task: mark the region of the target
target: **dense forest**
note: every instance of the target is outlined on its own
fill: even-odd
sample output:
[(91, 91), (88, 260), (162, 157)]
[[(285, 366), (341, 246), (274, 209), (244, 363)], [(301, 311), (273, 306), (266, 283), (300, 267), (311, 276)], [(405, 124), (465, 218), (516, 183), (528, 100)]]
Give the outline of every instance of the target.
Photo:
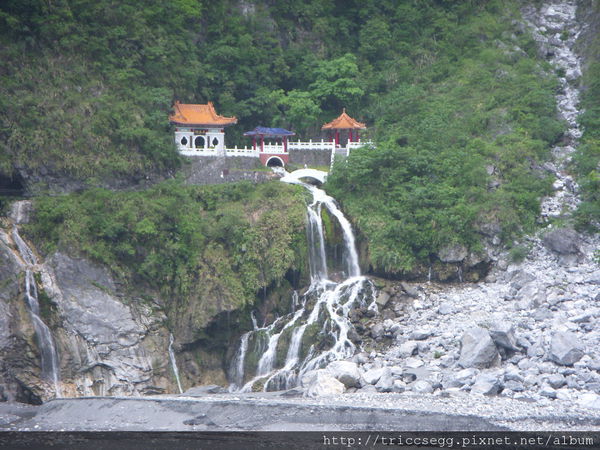
[[(346, 164), (337, 166), (325, 188), (341, 202), (368, 246), (370, 264), (375, 271), (398, 275), (428, 261), (441, 247), (456, 243), (475, 251), (481, 248), (481, 233), (492, 228), (509, 245), (517, 234), (534, 229), (540, 197), (549, 191), (552, 182), (539, 167), (566, 128), (557, 118), (555, 103), (556, 73), (537, 55), (535, 44), (521, 24), (518, 1), (344, 1), (340, 0), (240, 1), (179, 0), (138, 2), (6, 0), (0, 7), (0, 172), (9, 177), (19, 168), (60, 173), (96, 187), (101, 179), (153, 173), (173, 173), (185, 163), (176, 153), (167, 116), (173, 101), (200, 103), (213, 100), (220, 114), (238, 116), (238, 125), (227, 130), (228, 144), (244, 144), (243, 132), (257, 125), (289, 127), (305, 138), (320, 137), (320, 125), (338, 115), (343, 106), (355, 118), (366, 123), (378, 147), (355, 150)], [(98, 189), (65, 197), (41, 198), (34, 235), (51, 245), (64, 245), (151, 281), (187, 273), (190, 256), (196, 269), (212, 236), (210, 219), (180, 216), (164, 197), (170, 192), (192, 211), (206, 210), (206, 196), (218, 198), (215, 215), (232, 222), (230, 200), (237, 187), (191, 190), (175, 180), (146, 193), (119, 193)], [(589, 199), (579, 217), (582, 225), (598, 218), (598, 136), (588, 132), (578, 166)], [(294, 189), (276, 185), (265, 199), (290, 196), (293, 210), (302, 201)], [(173, 251), (167, 275), (157, 272), (151, 256)], [(280, 274), (280, 268), (271, 275), (249, 278), (239, 289), (258, 288)], [(149, 254), (138, 256), (133, 241), (151, 239)], [(584, 120), (590, 129), (597, 120), (597, 108), (590, 106)], [(598, 86), (590, 82), (588, 105), (597, 105)], [(245, 195), (266, 195), (267, 188), (247, 186)], [(171, 241), (185, 242), (186, 250), (162, 248)], [(170, 217), (177, 226), (167, 230), (157, 226)], [(272, 267), (291, 267), (285, 254)], [(187, 236), (188, 226), (197, 228), (203, 237)], [(131, 269), (131, 257), (145, 261), (139, 268)], [(98, 214), (111, 223), (100, 226)], [(144, 210), (131, 208), (143, 200)], [(230, 212), (218, 212), (221, 204)]]

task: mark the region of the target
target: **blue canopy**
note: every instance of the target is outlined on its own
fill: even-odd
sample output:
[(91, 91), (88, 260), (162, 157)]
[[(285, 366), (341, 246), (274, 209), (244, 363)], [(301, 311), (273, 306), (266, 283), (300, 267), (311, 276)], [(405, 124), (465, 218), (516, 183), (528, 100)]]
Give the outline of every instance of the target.
[(275, 128), (261, 127), (259, 126), (252, 130), (244, 133), (244, 136), (255, 136), (259, 135), (268, 136), (292, 136), (296, 134), (291, 131), (281, 128)]

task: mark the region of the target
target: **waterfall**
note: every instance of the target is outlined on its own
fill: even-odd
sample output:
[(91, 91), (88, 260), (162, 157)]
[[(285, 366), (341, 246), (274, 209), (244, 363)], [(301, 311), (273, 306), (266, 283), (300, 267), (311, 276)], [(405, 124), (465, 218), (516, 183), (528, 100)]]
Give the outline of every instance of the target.
[(180, 378), (175, 356), (173, 349), (174, 338), (172, 334), (173, 333), (170, 333), (169, 338), (169, 342), (168, 351), (171, 363), (178, 387), (180, 393), (183, 393), (182, 384), (181, 386)]
[[(350, 224), (337, 205), (334, 199), (326, 194), (323, 190), (308, 184), (300, 183), (305, 187), (313, 194), (313, 201), (319, 205), (324, 205), (330, 213), (336, 217), (342, 229), (345, 245), (345, 249), (348, 254), (346, 260), (348, 277), (355, 277), (360, 276), (360, 270), (354, 235)], [(321, 238), (323, 234), (321, 229)], [(322, 247), (325, 247), (323, 242)], [(284, 177), (282, 181), (286, 179)]]
[(294, 290), (292, 295), (291, 308), (291, 312), (295, 312), (298, 308), (299, 304), (299, 299), (298, 292), (295, 290)]
[(308, 208), (307, 212), (308, 220), (307, 233), (309, 248), (309, 265), (311, 273), (311, 280), (320, 280), (328, 278), (325, 248), (325, 244), (321, 214), (321, 204), (312, 203)]
[(233, 363), (231, 367), (229, 376), (232, 381), (232, 383), (229, 389), (230, 391), (234, 391), (243, 386), (244, 374), (244, 365), (249, 339), (251, 332), (247, 332), (242, 335), (241, 340), (240, 346), (233, 361)]
[(253, 325), (253, 329), (255, 330), (259, 329), (256, 318), (254, 309), (251, 313), (251, 320)]
[[(274, 321), (271, 325), (249, 331), (241, 336), (239, 348), (230, 367), (230, 390), (249, 391), (261, 386), (265, 390), (287, 389), (296, 385), (303, 374), (311, 370), (326, 366), (330, 361), (351, 357), (358, 347), (350, 338), (353, 327), (348, 317), (353, 308), (365, 308), (376, 310), (374, 285), (366, 278), (361, 276), (354, 236), (351, 225), (333, 198), (317, 187), (304, 183), (286, 172), (281, 181), (301, 185), (312, 194), (312, 201), (307, 206), (307, 236), (311, 282), (306, 292), (300, 297), (295, 290), (292, 296), (290, 313)], [(322, 215), (323, 207), (337, 220), (342, 230), (344, 242), (344, 260), (346, 279), (339, 283), (329, 280)], [(254, 369), (244, 365), (246, 361), (255, 361), (254, 374), (246, 374), (244, 368)], [(247, 358), (251, 353), (254, 358)]]
[(25, 274), (25, 297), (29, 313), (32, 321), (41, 358), (41, 377), (53, 383), (56, 397), (61, 397), (61, 392), (59, 383), (60, 379), (58, 356), (55, 343), (50, 330), (40, 316), (40, 310), (38, 292), (34, 276), (33, 269), (37, 262), (37, 258), (31, 249), (20, 236), (16, 224), (12, 231), (12, 237), (15, 244), (21, 257), (27, 266)]

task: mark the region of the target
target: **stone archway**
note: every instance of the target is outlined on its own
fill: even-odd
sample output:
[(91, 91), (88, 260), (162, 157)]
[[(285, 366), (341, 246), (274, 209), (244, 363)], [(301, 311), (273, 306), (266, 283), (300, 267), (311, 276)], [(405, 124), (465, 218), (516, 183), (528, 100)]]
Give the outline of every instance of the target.
[(202, 136), (197, 136), (194, 140), (194, 147), (204, 149), (205, 147), (205, 138)]
[(272, 156), (267, 160), (266, 165), (268, 167), (284, 167), (285, 165), (284, 161), (280, 158), (276, 156)]

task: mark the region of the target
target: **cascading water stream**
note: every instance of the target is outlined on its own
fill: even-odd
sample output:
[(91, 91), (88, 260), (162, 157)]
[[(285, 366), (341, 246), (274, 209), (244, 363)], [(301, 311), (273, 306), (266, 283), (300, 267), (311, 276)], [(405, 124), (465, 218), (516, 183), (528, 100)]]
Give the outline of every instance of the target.
[(181, 386), (180, 378), (175, 356), (173, 349), (174, 338), (172, 334), (170, 334), (169, 337), (169, 342), (168, 351), (172, 367), (176, 380), (178, 387), (180, 393), (183, 393), (182, 384)]
[[(230, 390), (250, 391), (261, 385), (265, 391), (291, 388), (296, 385), (303, 374), (311, 370), (324, 366), (330, 361), (351, 357), (358, 347), (349, 337), (353, 328), (348, 316), (352, 308), (363, 308), (376, 309), (374, 298), (374, 287), (368, 279), (361, 277), (354, 237), (350, 224), (337, 205), (334, 199), (318, 188), (302, 182), (284, 171), (283, 182), (301, 185), (312, 194), (313, 200), (307, 207), (307, 235), (311, 283), (307, 291), (300, 298), (297, 292), (293, 293), (291, 313), (274, 321), (271, 325), (253, 330), (242, 335), (238, 351), (232, 362), (229, 373), (231, 383)], [(338, 222), (343, 232), (346, 279), (339, 284), (329, 280), (322, 216), (323, 206)], [(254, 360), (254, 375), (245, 384), (248, 360)], [(253, 354), (254, 358), (248, 358), (248, 354)]]
[(56, 350), (56, 346), (49, 328), (40, 317), (40, 308), (37, 288), (33, 272), (33, 267), (38, 263), (35, 255), (31, 249), (20, 236), (16, 224), (12, 231), (12, 237), (15, 244), (22, 259), (27, 266), (25, 274), (25, 296), (29, 313), (32, 321), (41, 357), (41, 377), (53, 383), (56, 397), (61, 397), (58, 355)]

